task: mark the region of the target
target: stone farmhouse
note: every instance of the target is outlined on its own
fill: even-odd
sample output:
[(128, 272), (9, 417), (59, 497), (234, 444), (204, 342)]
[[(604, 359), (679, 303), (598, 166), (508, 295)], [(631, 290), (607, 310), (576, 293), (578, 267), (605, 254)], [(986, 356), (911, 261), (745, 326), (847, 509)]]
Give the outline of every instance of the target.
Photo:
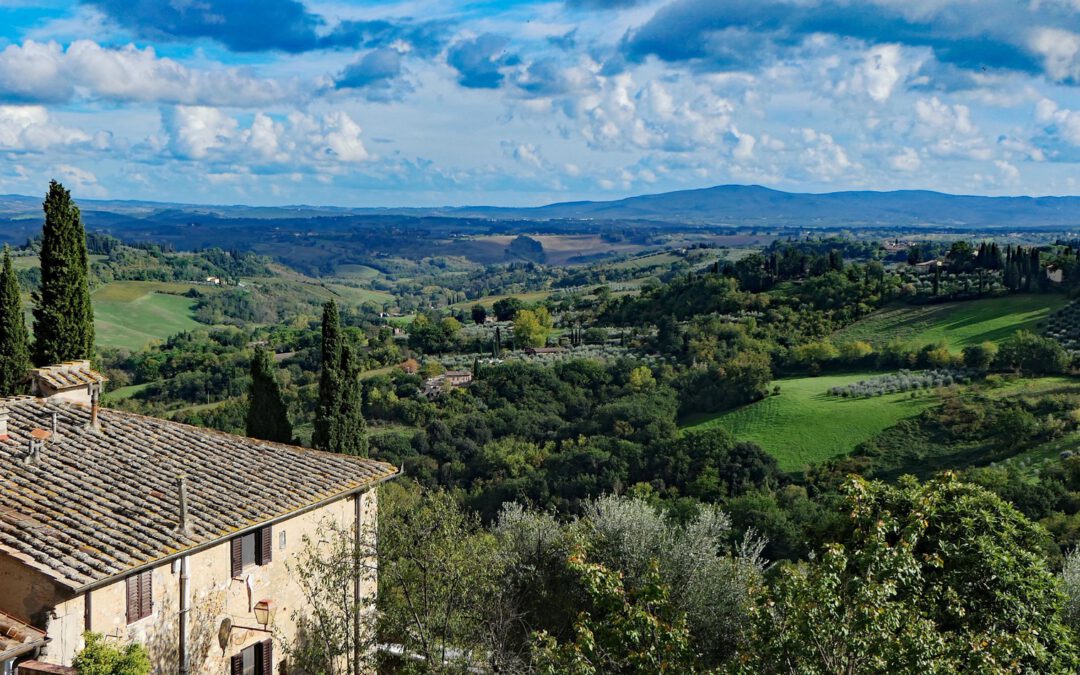
[[(251, 675), (288, 672), (283, 646), (297, 637), (296, 617), (307, 609), (300, 585), (286, 564), (328, 518), (359, 533), (374, 530), (377, 504), (374, 486), (397, 475), (397, 468), (381, 462), (260, 441), (100, 407), (98, 400), (104, 378), (81, 361), (34, 371), (33, 395), (0, 400), (0, 674), (64, 672), (82, 646), (82, 633), (93, 630), (121, 643), (134, 640), (148, 647), (155, 673), (229, 673)], [(375, 598), (374, 578), (358, 581), (352, 590), (358, 598)]]

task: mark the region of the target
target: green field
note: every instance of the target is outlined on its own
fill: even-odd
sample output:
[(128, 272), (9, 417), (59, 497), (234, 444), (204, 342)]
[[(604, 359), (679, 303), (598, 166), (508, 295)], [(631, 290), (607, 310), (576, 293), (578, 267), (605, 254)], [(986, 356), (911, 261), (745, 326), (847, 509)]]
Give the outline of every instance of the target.
[(95, 314), (95, 325), (97, 341), (100, 346), (138, 350), (155, 340), (163, 340), (177, 333), (202, 326), (192, 318), (195, 299), (167, 294), (160, 291), (171, 290), (186, 290), (191, 284), (172, 284), (153, 282), (124, 281), (111, 283), (95, 291), (92, 297)]
[(335, 271), (335, 276), (352, 280), (371, 281), (383, 275), (379, 270), (368, 266), (357, 264), (344, 264), (337, 267)]
[(716, 415), (688, 420), (682, 430), (689, 432), (717, 427), (727, 428), (737, 439), (755, 442), (776, 458), (782, 470), (791, 472), (803, 470), (807, 466), (851, 451), (855, 446), (905, 418), (916, 415), (936, 402), (936, 397), (925, 393), (912, 400), (907, 392), (866, 399), (846, 399), (826, 395), (828, 388), (870, 378), (881, 373), (851, 374), (779, 380), (773, 383), (781, 386), (781, 393), (758, 402)]
[(109, 403), (130, 398), (149, 387), (151, 383), (144, 383), (140, 384), (130, 385), (111, 390), (107, 390), (102, 396), (105, 403)]
[(901, 341), (913, 347), (943, 341), (955, 352), (968, 345), (989, 341), (1000, 342), (1019, 329), (1038, 331), (1038, 324), (1045, 321), (1052, 312), (1066, 304), (1067, 299), (1059, 295), (1014, 295), (1005, 297), (917, 306), (905, 305), (885, 308), (837, 332), (834, 336), (834, 341), (862, 340), (880, 346), (892, 341)]

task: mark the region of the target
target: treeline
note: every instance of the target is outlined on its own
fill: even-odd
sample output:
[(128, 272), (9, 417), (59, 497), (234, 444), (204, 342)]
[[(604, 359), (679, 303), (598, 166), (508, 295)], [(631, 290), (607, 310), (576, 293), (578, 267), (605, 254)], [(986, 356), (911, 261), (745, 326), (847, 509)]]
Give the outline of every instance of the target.
[(503, 501), (520, 499), (574, 513), (582, 499), (642, 483), (666, 499), (716, 500), (720, 495), (742, 493), (748, 486), (780, 482), (774, 460), (755, 446), (737, 443), (722, 431), (682, 438), (676, 433), (681, 388), (696, 385), (663, 368), (658, 372), (629, 360), (607, 364), (585, 361), (562, 362), (552, 366), (512, 363), (484, 368), (471, 386), (433, 403), (416, 397), (419, 378), (398, 374), (365, 379), (365, 416), (372, 421), (395, 422), (422, 428), (413, 434), (388, 433), (372, 435), (373, 454), (398, 464), (424, 484), (461, 490), (470, 506), (491, 519)]

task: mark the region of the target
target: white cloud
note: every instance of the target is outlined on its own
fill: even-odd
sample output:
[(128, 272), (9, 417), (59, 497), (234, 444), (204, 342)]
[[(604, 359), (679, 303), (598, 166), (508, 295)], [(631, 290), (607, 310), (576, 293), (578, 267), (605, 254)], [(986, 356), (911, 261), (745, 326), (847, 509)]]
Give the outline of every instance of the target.
[(28, 40), (23, 43), (10, 45), (0, 52), (0, 96), (15, 100), (33, 102), (64, 102), (72, 100), (103, 100), (253, 107), (297, 98), (299, 93), (293, 84), (284, 86), (272, 80), (258, 78), (240, 69), (220, 67), (205, 71), (193, 69), (168, 58), (159, 58), (152, 47), (140, 49), (133, 45), (117, 48), (107, 48), (89, 40), (76, 40), (65, 49), (56, 42), (43, 43)]
[(804, 147), (800, 155), (800, 164), (813, 175), (822, 180), (831, 180), (844, 174), (852, 165), (844, 148), (837, 144), (830, 134), (820, 132), (810, 128), (803, 128), (801, 132)]
[(983, 161), (990, 159), (991, 152), (978, 128), (972, 121), (970, 108), (964, 105), (944, 103), (936, 97), (921, 99), (915, 102), (914, 136), (927, 142), (927, 150), (938, 157), (972, 159)]
[(70, 164), (61, 164), (55, 167), (62, 182), (77, 193), (85, 196), (94, 197), (104, 196), (105, 192), (99, 184), (97, 177), (93, 172)]
[(1080, 111), (1059, 108), (1056, 103), (1049, 99), (1042, 99), (1036, 106), (1036, 120), (1041, 123), (1052, 127), (1051, 131), (1055, 132), (1057, 136), (1071, 145), (1080, 147)]
[(237, 121), (218, 109), (202, 106), (176, 106), (164, 119), (172, 151), (179, 157), (187, 159), (204, 159), (211, 150), (224, 147), (232, 141), (239, 126)]
[(1045, 70), (1052, 79), (1059, 80), (1080, 80), (1080, 36), (1073, 32), (1058, 28), (1040, 27), (1031, 31), (1028, 40), (1028, 45), (1034, 52), (1042, 57)]
[(1015, 166), (1004, 160), (997, 160), (993, 163), (999, 171), (1003, 181), (1007, 183), (1014, 183), (1020, 179), (1020, 172)]
[(0, 105), (0, 150), (41, 152), (55, 146), (64, 146), (91, 141), (91, 136), (80, 130), (66, 127), (53, 120), (45, 107), (24, 105)]
[[(201, 106), (176, 106), (163, 116), (163, 122), (172, 152), (181, 159), (209, 160), (242, 165), (280, 165), (281, 170), (294, 171), (294, 165), (323, 166), (362, 162), (371, 158), (362, 140), (362, 128), (344, 111), (334, 111), (321, 116), (295, 112), (287, 116), (284, 121), (277, 121), (268, 115), (258, 112), (248, 127), (243, 127), (237, 119), (218, 109)], [(219, 177), (231, 178), (224, 171)]]
[(752, 159), (756, 143), (755, 137), (746, 133), (741, 133), (733, 126), (731, 130), (733, 136), (737, 139), (735, 146), (732, 151), (732, 155), (736, 160), (743, 161)]
[(921, 161), (917, 152), (913, 149), (908, 147), (903, 149), (900, 153), (889, 158), (889, 165), (894, 169), (898, 171), (911, 172), (918, 170), (921, 165)]
[(863, 91), (874, 101), (882, 102), (889, 99), (898, 83), (906, 73), (907, 68), (902, 64), (901, 53), (901, 46), (894, 44), (877, 45), (866, 51), (861, 62), (855, 69), (850, 83), (852, 88)]

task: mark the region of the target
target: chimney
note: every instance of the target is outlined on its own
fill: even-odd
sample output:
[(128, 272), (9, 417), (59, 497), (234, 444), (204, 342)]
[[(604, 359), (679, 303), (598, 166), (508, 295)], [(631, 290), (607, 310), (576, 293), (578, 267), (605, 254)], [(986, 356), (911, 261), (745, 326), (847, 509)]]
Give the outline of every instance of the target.
[(188, 509), (187, 478), (185, 475), (181, 475), (176, 478), (179, 498), (179, 521), (177, 531), (186, 535), (190, 535), (191, 531), (190, 521)]
[(10, 412), (8, 408), (0, 405), (0, 440), (6, 440), (9, 438), (8, 423), (10, 419)]
[(54, 442), (59, 442), (60, 438), (59, 429), (58, 413), (54, 412), (52, 413), (51, 430), (51, 440)]
[(100, 431), (99, 413), (100, 401), (101, 383), (89, 384), (89, 390), (91, 401), (91, 415), (88, 427), (93, 430)]
[(45, 430), (36, 427), (30, 434), (28, 453), (24, 460), (28, 464), (36, 463), (39, 459), (45, 445), (45, 441), (51, 437), (51, 433)]

